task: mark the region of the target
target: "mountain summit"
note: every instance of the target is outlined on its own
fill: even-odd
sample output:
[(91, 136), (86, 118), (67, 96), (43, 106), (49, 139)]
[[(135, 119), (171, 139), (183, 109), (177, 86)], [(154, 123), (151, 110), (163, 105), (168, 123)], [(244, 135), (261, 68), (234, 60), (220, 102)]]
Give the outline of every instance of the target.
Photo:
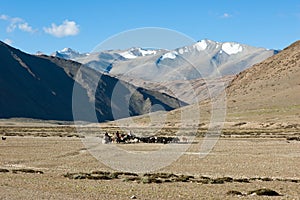
[(65, 48), (61, 50), (51, 54), (51, 56), (59, 57), (60, 58), (73, 60), (80, 57), (86, 56), (88, 54), (81, 54), (78, 52), (70, 48)]

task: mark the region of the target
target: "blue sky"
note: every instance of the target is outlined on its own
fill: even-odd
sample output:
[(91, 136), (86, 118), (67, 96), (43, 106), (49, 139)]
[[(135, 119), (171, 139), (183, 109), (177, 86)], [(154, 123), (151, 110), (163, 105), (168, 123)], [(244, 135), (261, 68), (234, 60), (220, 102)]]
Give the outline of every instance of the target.
[(233, 41), (255, 46), (273, 49), (282, 49), (300, 38), (300, 0), (271, 1), (213, 0), (209, 1), (199, 0), (153, 0), (149, 1), (143, 0), (136, 0), (76, 1), (62, 1), (54, 0), (50, 1), (18, 0), (2, 0), (0, 4), (0, 39), (28, 53), (33, 53), (40, 51), (48, 54), (66, 47), (70, 47), (81, 52), (89, 52), (98, 44), (111, 36), (127, 30), (145, 27), (161, 27), (175, 30), (185, 34), (196, 40), (209, 39), (221, 42)]

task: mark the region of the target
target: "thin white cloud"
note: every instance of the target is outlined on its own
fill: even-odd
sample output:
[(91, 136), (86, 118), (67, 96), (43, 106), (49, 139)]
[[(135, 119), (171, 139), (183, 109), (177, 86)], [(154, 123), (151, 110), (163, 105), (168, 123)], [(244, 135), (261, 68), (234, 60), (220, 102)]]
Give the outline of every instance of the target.
[(9, 26), (7, 26), (6, 31), (9, 33), (13, 32), (16, 28), (18, 26), (16, 24), (12, 23), (11, 22)]
[(7, 20), (8, 18), (8, 16), (3, 14), (1, 16), (0, 14), (0, 19), (3, 20)]
[(69, 36), (73, 36), (78, 34), (79, 32), (79, 25), (76, 24), (76, 22), (67, 20), (65, 20), (61, 25), (57, 25), (53, 23), (52, 22), (51, 27), (44, 27), (44, 32), (48, 34), (52, 35), (59, 38)]
[(233, 16), (228, 13), (225, 13), (221, 15), (221, 18), (229, 18)]
[(6, 29), (7, 32), (13, 32), (18, 26), (18, 24), (23, 22), (24, 20), (20, 18), (16, 17), (12, 18), (8, 16), (5, 17), (7, 17), (6, 20), (7, 22), (8, 20), (9, 24)]
[(20, 23), (22, 24), (18, 24), (18, 28), (23, 31), (25, 32), (29, 32), (32, 33), (36, 31), (34, 30), (33, 29), (30, 25), (27, 24), (29, 23)]
[(38, 30), (34, 30), (24, 19), (17, 17), (11, 17), (3, 14), (1, 15), (0, 16), (0, 20), (3, 20), (9, 22), (9, 24), (6, 29), (6, 31), (10, 33), (11, 32), (15, 31), (15, 29), (18, 29), (25, 32), (33, 33), (37, 31)]
[(7, 40), (6, 38), (3, 42), (9, 45), (10, 45), (14, 42), (13, 41), (7, 38)]

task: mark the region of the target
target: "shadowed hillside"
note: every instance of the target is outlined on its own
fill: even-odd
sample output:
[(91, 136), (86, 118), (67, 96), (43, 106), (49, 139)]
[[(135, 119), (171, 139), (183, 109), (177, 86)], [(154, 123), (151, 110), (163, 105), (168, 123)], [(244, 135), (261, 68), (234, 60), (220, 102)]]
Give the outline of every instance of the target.
[[(67, 120), (72, 120), (72, 91), (74, 80), (66, 74), (62, 68), (53, 63), (48, 60), (26, 54), (3, 43), (0, 43), (0, 54), (1, 58), (0, 69), (0, 118), (20, 117), (46, 119)], [(82, 89), (82, 95), (84, 95), (88, 98), (83, 88)]]
[[(77, 96), (80, 96), (80, 101), (84, 103), (84, 107), (77, 105), (78, 112), (82, 114), (80, 120), (95, 121), (91, 116), (91, 112), (95, 112), (99, 121), (103, 121), (112, 120), (118, 118), (143, 114), (150, 112), (152, 105), (157, 104), (161, 106), (164, 110), (170, 110), (186, 104), (177, 100), (170, 96), (156, 92), (143, 89), (139, 89), (130, 84), (100, 73), (86, 67), (76, 62), (53, 57), (43, 56), (35, 56), (24, 53), (1, 42), (0, 45), (0, 54), (1, 58), (0, 65), (0, 118), (22, 117), (29, 118), (59, 120), (73, 120), (72, 107), (72, 103), (73, 85), (76, 84), (77, 92)], [(123, 93), (119, 95), (116, 102), (112, 97), (116, 83), (120, 86), (120, 90)], [(112, 105), (118, 111), (116, 116), (112, 114)], [(78, 71), (80, 76), (78, 77)]]

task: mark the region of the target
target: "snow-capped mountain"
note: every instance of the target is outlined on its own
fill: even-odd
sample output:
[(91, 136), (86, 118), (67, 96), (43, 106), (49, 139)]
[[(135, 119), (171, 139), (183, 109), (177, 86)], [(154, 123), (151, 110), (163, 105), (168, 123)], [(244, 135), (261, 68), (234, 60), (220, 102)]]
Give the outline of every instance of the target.
[(153, 55), (147, 57), (115, 62), (110, 71), (111, 74), (125, 75), (133, 77), (138, 77), (147, 80), (163, 81), (174, 80), (188, 80), (206, 77), (219, 77), (227, 75), (234, 75), (255, 64), (262, 61), (276, 53), (276, 51), (259, 48), (233, 42), (228, 42), (222, 43), (209, 40), (202, 40), (190, 46), (181, 47), (171, 51), (162, 50)]
[(139, 57), (143, 57), (147, 56), (154, 55), (158, 52), (160, 52), (160, 50), (154, 50), (139, 48), (132, 48), (125, 50), (109, 50), (100, 52), (84, 53), (80, 53), (69, 48), (64, 48), (64, 49), (51, 54), (51, 56), (53, 56), (61, 58), (73, 60), (79, 62), (99, 71), (104, 72), (110, 72), (110, 71), (112, 67), (115, 62), (129, 60), (134, 59)]
[(131, 48), (131, 49), (119, 53), (121, 56), (127, 59), (132, 59), (143, 56), (154, 55), (157, 53), (157, 50), (149, 50), (141, 48)]
[(82, 54), (67, 48), (61, 51), (56, 52), (55, 56), (74, 60), (95, 69), (115, 75), (123, 75), (140, 78), (146, 80), (164, 81), (173, 80), (188, 80), (206, 77), (230, 75), (234, 75), (255, 64), (262, 61), (276, 53), (277, 51), (254, 47), (234, 42), (217, 42), (210, 40), (201, 40), (190, 46), (186, 46), (171, 50), (160, 49), (154, 50), (139, 48), (132, 48), (125, 50), (115, 50), (105, 51), (87, 54)]
[(59, 51), (57, 51), (51, 54), (51, 56), (59, 57), (62, 58), (71, 60), (75, 60), (77, 58), (82, 57), (88, 55), (86, 54), (81, 54), (78, 52), (70, 48), (65, 48)]

